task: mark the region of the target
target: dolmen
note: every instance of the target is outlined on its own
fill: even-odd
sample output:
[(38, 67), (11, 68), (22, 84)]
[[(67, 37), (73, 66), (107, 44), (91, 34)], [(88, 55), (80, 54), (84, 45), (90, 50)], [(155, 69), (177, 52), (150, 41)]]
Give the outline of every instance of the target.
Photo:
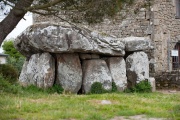
[(33, 85), (43, 89), (49, 88), (56, 84), (62, 86), (65, 91), (71, 93), (76, 94), (80, 91), (84, 93), (90, 93), (91, 85), (96, 82), (100, 82), (105, 90), (112, 90), (112, 81), (116, 84), (118, 91), (124, 91), (127, 87), (131, 87), (142, 80), (149, 79), (149, 62), (148, 55), (144, 51), (154, 48), (151, 45), (151, 40), (147, 37), (134, 37), (120, 38), (95, 31), (92, 31), (86, 28), (69, 25), (59, 25), (51, 23), (41, 23), (32, 25), (19, 35), (14, 42), (15, 48), (27, 58), (23, 66), (19, 79), (19, 83), (24, 86)]

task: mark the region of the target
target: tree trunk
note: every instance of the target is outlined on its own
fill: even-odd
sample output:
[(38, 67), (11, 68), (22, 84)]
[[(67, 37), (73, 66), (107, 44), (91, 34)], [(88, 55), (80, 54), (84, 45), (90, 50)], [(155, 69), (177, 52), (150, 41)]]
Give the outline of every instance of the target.
[(19, 0), (15, 6), (10, 12), (6, 18), (1, 22), (0, 23), (0, 47), (2, 43), (7, 36), (16, 26), (19, 22), (24, 16), (27, 12), (26, 10), (25, 12), (25, 8), (26, 8), (30, 7), (33, 2), (33, 0)]

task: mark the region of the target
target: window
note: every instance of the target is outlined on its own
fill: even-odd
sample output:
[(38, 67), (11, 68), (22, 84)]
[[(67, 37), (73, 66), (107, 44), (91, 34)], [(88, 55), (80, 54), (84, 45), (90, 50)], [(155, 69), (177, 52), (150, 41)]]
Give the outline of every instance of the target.
[(177, 43), (174, 48), (175, 51), (176, 49), (178, 51), (177, 54), (178, 55), (172, 56), (172, 66), (173, 70), (178, 69), (180, 68), (180, 43)]
[(176, 18), (180, 18), (180, 0), (176, 0)]

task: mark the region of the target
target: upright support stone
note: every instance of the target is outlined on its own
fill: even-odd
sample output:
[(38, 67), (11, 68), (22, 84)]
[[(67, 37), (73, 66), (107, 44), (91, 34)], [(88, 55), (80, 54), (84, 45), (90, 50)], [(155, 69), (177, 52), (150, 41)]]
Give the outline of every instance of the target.
[(29, 62), (30, 61), (25, 61), (22, 68), (19, 78), (19, 81), (20, 85), (24, 86), (28, 86), (29, 85), (29, 81), (27, 77), (27, 66)]
[(19, 80), (20, 84), (24, 86), (31, 85), (31, 84), (41, 88), (48, 88), (53, 86), (55, 77), (55, 61), (53, 57), (48, 53), (41, 53), (43, 54), (38, 53), (31, 56), (29, 61), (26, 61), (23, 66), (22, 71), (20, 75)]
[(43, 53), (45, 54), (41, 54), (39, 58), (39, 79), (37, 81), (37, 86), (43, 88), (48, 88), (53, 86), (55, 78), (55, 61), (53, 57), (48, 53)]
[(98, 82), (102, 83), (103, 88), (107, 90), (111, 90), (112, 88), (112, 78), (109, 70), (105, 61), (103, 60), (98, 59), (96, 60), (84, 60), (83, 63), (82, 68), (83, 66), (83, 88), (85, 93), (89, 93), (91, 88), (91, 86), (93, 83)]
[(149, 63), (147, 54), (143, 52), (134, 52), (133, 54), (129, 55), (126, 59), (126, 63), (127, 75), (128, 83), (128, 87), (132, 87), (137, 83), (138, 83), (143, 80), (148, 79), (149, 79)]
[(151, 77), (150, 77), (148, 81), (150, 82), (152, 88), (152, 92), (155, 92), (156, 90), (156, 85), (155, 78)]
[(72, 54), (59, 54), (55, 55), (57, 56), (57, 78), (56, 83), (61, 85), (64, 89), (65, 92), (72, 93), (76, 93), (80, 90), (82, 82), (82, 71), (79, 57), (80, 56), (76, 53)]
[(107, 63), (113, 79), (113, 83), (114, 81), (118, 89), (118, 91), (122, 91), (125, 90), (126, 86), (127, 88), (127, 84), (126, 69), (126, 65), (125, 60), (121, 57), (111, 57), (107, 59)]

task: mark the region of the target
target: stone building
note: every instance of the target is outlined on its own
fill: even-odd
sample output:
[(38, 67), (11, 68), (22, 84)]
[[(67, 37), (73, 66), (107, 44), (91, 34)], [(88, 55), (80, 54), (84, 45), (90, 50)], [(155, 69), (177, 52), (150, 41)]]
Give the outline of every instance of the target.
[(8, 61), (7, 60), (8, 55), (6, 54), (4, 54), (0, 53), (0, 64), (4, 64)]
[[(180, 52), (180, 0), (136, 0), (132, 6), (128, 7), (127, 6), (113, 18), (105, 18), (101, 23), (90, 25), (86, 23), (80, 23), (83, 25), (93, 30), (99, 31), (103, 33), (110, 34), (122, 38), (131, 36), (140, 37), (149, 37), (154, 47), (154, 50), (147, 50), (150, 66), (150, 76), (154, 77), (158, 73), (164, 71), (171, 71), (175, 69), (179, 68), (180, 58), (179, 60)], [(62, 22), (58, 18), (52, 17), (45, 17), (34, 14), (33, 19), (34, 23), (45, 22), (47, 21), (52, 22), (57, 22), (55, 23)], [(69, 18), (73, 13), (62, 12), (62, 18)]]

